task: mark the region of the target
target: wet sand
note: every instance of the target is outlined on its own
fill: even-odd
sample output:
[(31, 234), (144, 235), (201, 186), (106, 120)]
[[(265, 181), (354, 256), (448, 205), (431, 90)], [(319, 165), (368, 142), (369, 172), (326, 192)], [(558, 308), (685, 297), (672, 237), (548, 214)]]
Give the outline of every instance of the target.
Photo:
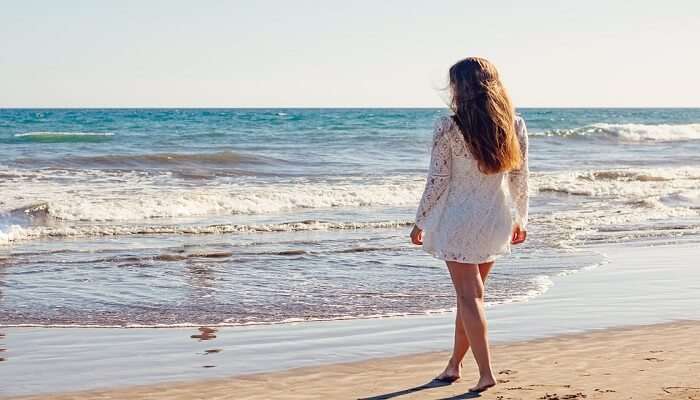
[[(464, 394), (474, 379), (474, 366), (470, 357), (465, 364), (464, 384), (418, 390), (443, 367), (451, 341), (453, 314), (389, 319), (319, 322), (272, 326), (220, 328), (216, 331), (194, 327), (169, 329), (2, 328), (5, 361), (0, 364), (0, 395), (37, 395), (33, 398), (81, 399), (124, 398), (172, 399), (309, 398), (471, 398)], [(609, 256), (609, 263), (595, 269), (557, 278), (549, 292), (529, 302), (495, 307), (488, 311), (500, 386), (482, 397), (497, 399), (623, 399), (700, 398), (700, 373), (700, 323), (680, 320), (700, 320), (700, 271), (697, 267), (697, 243), (625, 245), (599, 249)]]
[[(633, 328), (608, 330), (497, 346), (493, 350), (499, 385), (480, 396), (485, 399), (700, 399), (700, 322), (679, 322)], [(229, 379), (210, 380), (191, 383), (167, 384), (73, 394), (38, 396), (31, 399), (205, 399), (391, 399), (465, 399), (475, 397), (466, 392), (476, 378), (471, 359), (467, 362), (463, 380), (448, 386), (424, 385), (443, 365), (449, 353), (440, 352), (318, 367), (302, 368), (279, 373), (261, 374)]]

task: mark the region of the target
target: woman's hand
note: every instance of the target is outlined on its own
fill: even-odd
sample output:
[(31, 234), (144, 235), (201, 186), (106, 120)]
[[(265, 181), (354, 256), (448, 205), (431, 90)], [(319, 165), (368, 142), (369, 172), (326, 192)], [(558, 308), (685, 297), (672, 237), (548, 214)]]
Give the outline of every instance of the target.
[(520, 225), (516, 224), (513, 228), (511, 240), (511, 244), (520, 244), (524, 242), (526, 240), (527, 234), (526, 230), (522, 229)]
[(410, 235), (411, 240), (414, 245), (422, 245), (423, 241), (423, 230), (421, 229), (416, 225), (414, 225)]

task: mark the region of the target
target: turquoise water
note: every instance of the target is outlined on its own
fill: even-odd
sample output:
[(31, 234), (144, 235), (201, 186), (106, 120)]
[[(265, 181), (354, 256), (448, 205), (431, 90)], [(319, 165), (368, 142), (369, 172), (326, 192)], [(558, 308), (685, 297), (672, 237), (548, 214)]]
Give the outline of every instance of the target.
[[(204, 170), (218, 168), (219, 172), (306, 176), (317, 175), (365, 175), (414, 172), (422, 168), (414, 159), (422, 157), (434, 119), (447, 111), (440, 109), (196, 109), (21, 110), (0, 110), (0, 155), (7, 166), (31, 164), (35, 166), (135, 169), (190, 169), (199, 167)], [(519, 111), (526, 120), (531, 133), (550, 136), (550, 140), (539, 142), (548, 150), (551, 145), (566, 143), (576, 149), (585, 140), (587, 149), (608, 149), (623, 157), (628, 150), (655, 158), (648, 147), (634, 148), (623, 143), (667, 144), (662, 150), (681, 150), (691, 163), (698, 143), (688, 144), (700, 139), (700, 109), (523, 109)], [(202, 158), (187, 158), (159, 165), (160, 160), (147, 157), (167, 153), (201, 154)], [(205, 156), (229, 151), (251, 156), (242, 160), (221, 154), (218, 164)], [(535, 160), (546, 161), (555, 152), (535, 153)], [(667, 146), (684, 140), (684, 146)], [(244, 168), (234, 169), (236, 163), (245, 164)], [(558, 155), (578, 153), (572, 150)], [(563, 167), (549, 162), (549, 166)]]
[[(432, 126), (445, 109), (127, 109), (13, 110), (0, 110), (0, 287), (0, 325), (157, 325), (258, 323), (440, 312), (453, 307), (450, 284), (441, 263), (409, 245), (406, 236), (424, 183)], [(543, 293), (552, 285), (551, 277), (600, 263), (603, 257), (581, 248), (590, 243), (673, 238), (698, 234), (700, 211), (700, 109), (521, 109), (531, 134), (532, 216), (528, 243), (500, 262), (489, 284), (489, 303), (522, 301)]]

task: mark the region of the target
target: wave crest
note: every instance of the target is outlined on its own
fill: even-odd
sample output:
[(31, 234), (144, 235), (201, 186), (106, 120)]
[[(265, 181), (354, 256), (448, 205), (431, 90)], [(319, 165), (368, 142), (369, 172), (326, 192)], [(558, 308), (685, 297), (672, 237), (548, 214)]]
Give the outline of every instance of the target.
[(78, 143), (85, 142), (101, 142), (111, 140), (114, 135), (112, 132), (72, 132), (41, 131), (37, 132), (32, 132), (18, 133), (13, 135), (14, 141), (21, 142), (54, 143), (67, 143), (74, 142)]
[[(0, 225), (0, 244), (5, 244), (25, 240), (48, 238), (67, 238), (140, 235), (160, 234), (181, 235), (189, 234), (194, 235), (244, 233), (314, 231), (327, 231), (369, 229), (401, 228), (411, 226), (414, 221), (402, 220), (391, 221), (349, 222), (313, 220), (305, 220), (280, 223), (264, 224), (224, 224), (202, 225), (102, 225), (68, 226), (60, 227), (46, 226), (22, 227), (15, 225), (4, 228)], [(348, 251), (363, 251), (354, 249)]]
[(177, 175), (186, 175), (191, 177), (195, 172), (212, 171), (228, 172), (232, 175), (242, 175), (253, 174), (256, 170), (246, 171), (240, 167), (262, 166), (281, 167), (289, 164), (284, 160), (263, 156), (241, 153), (227, 150), (210, 153), (165, 153), (77, 156), (69, 155), (57, 158), (40, 159), (32, 158), (22, 158), (14, 160), (13, 164), (21, 166), (81, 169), (86, 168), (113, 170), (133, 170), (137, 171), (150, 170), (158, 170), (171, 171)]
[(293, 180), (270, 183), (260, 182), (225, 184), (193, 188), (181, 187), (168, 187), (167, 176), (162, 185), (140, 176), (135, 176), (126, 180), (114, 181), (104, 179), (104, 183), (88, 182), (65, 187), (54, 183), (22, 181), (16, 185), (8, 186), (8, 198), (27, 199), (28, 203), (39, 201), (48, 203), (48, 216), (64, 221), (137, 221), (164, 218), (182, 218), (221, 215), (252, 215), (315, 209), (373, 207), (412, 206), (418, 202), (424, 183), (424, 178), (369, 181), (365, 179), (349, 179), (315, 182)]
[(539, 174), (533, 177), (534, 185), (541, 194), (546, 192), (593, 197), (611, 197), (623, 199), (630, 201), (640, 201), (656, 196), (656, 197), (679, 191), (693, 190), (698, 187), (700, 178), (700, 169), (696, 168), (686, 167), (680, 168), (616, 169), (566, 172)]
[(589, 138), (614, 140), (624, 142), (635, 142), (639, 143), (648, 142), (662, 142), (679, 141), (700, 140), (700, 123), (684, 124), (673, 125), (667, 124), (660, 124), (656, 125), (648, 124), (623, 124), (597, 123), (592, 125), (571, 129), (552, 130), (544, 132), (539, 136), (553, 136), (579, 138)]

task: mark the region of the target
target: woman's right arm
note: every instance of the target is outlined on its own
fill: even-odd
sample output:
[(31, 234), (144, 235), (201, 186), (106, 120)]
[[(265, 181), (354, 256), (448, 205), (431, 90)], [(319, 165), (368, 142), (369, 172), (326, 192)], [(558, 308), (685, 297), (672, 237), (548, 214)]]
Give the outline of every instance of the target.
[(441, 118), (436, 124), (433, 137), (433, 143), (429, 171), (426, 184), (416, 215), (416, 225), (419, 229), (423, 230), (423, 223), (431, 210), (447, 190), (449, 182), (452, 159), (451, 158), (451, 151), (448, 134), (449, 127), (449, 123), (445, 118)]

